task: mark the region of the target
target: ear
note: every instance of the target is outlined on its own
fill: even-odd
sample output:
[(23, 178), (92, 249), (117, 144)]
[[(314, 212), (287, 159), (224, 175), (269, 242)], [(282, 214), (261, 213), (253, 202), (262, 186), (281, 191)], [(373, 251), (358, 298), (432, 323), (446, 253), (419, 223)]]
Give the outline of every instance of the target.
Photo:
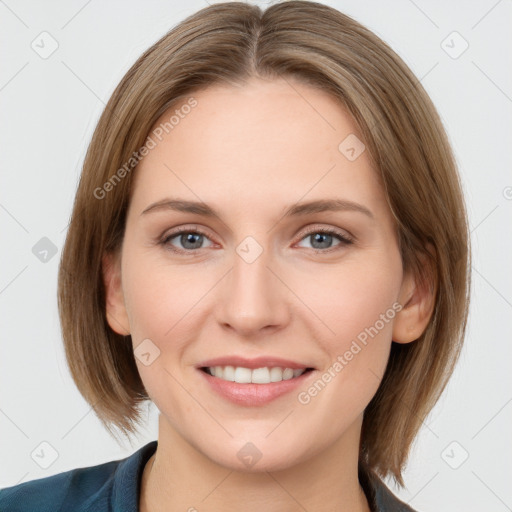
[(114, 332), (123, 335), (130, 335), (130, 329), (127, 312), (124, 300), (121, 277), (121, 265), (119, 253), (105, 253), (102, 259), (102, 270), (105, 289), (106, 309), (106, 317), (109, 325)]
[(392, 341), (403, 344), (412, 342), (418, 339), (424, 332), (431, 318), (434, 309), (437, 290), (435, 284), (434, 273), (425, 255), (421, 259), (422, 264), (427, 270), (426, 277), (422, 280), (419, 275), (414, 274), (412, 270), (406, 273), (403, 280), (398, 300), (402, 307), (395, 317), (393, 328)]

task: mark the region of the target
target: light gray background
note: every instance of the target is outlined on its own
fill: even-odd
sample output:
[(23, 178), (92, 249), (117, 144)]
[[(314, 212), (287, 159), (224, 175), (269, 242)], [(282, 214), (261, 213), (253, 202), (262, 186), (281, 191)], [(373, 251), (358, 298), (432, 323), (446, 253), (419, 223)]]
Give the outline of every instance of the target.
[[(157, 409), (149, 406), (147, 431), (131, 445), (121, 446), (109, 437), (73, 384), (65, 362), (56, 306), (57, 269), (82, 161), (97, 120), (112, 91), (139, 55), (178, 22), (207, 4), (203, 1), (45, 1), (0, 1), (0, 44), (3, 52), (0, 73), (0, 126), (2, 185), (0, 192), (0, 217), (2, 240), (0, 290), (1, 323), (0, 394), (0, 488), (66, 471), (126, 457), (157, 436)], [(419, 77), (439, 110), (453, 146), (460, 168), (469, 211), (473, 249), (473, 295), (465, 350), (448, 388), (423, 427), (412, 452), (405, 475), (406, 489), (395, 492), (420, 512), (459, 511), (512, 511), (510, 422), (512, 417), (511, 354), (512, 281), (510, 272), (512, 191), (511, 156), (512, 78), (510, 28), (512, 24), (512, 3), (508, 0), (455, 1), (395, 0), (391, 2), (349, 0), (325, 2), (363, 23), (390, 44)], [(58, 49), (44, 60), (30, 45), (45, 30), (58, 42)], [(59, 457), (45, 470), (31, 456), (45, 441), (56, 449)], [(50, 238), (58, 252), (44, 264), (31, 250), (42, 237)], [(446, 53), (460, 50), (464, 41), (451, 34), (456, 30), (470, 45), (457, 59)]]

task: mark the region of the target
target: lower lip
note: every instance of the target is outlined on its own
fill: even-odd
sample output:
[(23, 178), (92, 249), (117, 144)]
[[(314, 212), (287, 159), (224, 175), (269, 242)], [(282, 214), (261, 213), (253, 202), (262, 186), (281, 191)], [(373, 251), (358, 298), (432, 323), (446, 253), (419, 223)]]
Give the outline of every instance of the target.
[(278, 382), (274, 382), (266, 384), (257, 384), (251, 383), (243, 384), (225, 380), (215, 377), (198, 368), (199, 373), (203, 376), (211, 387), (215, 391), (225, 398), (236, 404), (246, 406), (257, 406), (264, 405), (281, 396), (292, 391), (303, 384), (315, 371), (311, 370), (304, 373), (298, 377)]

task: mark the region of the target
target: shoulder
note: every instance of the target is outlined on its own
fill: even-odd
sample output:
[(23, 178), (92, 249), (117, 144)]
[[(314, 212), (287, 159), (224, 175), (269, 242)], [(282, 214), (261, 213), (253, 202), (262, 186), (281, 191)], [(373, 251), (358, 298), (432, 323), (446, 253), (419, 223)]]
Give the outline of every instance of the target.
[(359, 465), (359, 479), (368, 500), (369, 505), (372, 512), (418, 512), (395, 496), (378, 475), (363, 464)]
[(375, 491), (377, 507), (378, 512), (418, 512), (402, 501), (397, 498), (380, 479), (375, 485)]
[(118, 509), (118, 505), (124, 505), (121, 509), (131, 510), (134, 503), (137, 511), (138, 495), (138, 485), (143, 466), (154, 450), (157, 441), (153, 441), (126, 458), (93, 466), (75, 469), (47, 477), (0, 489), (0, 512), (52, 512), (73, 510), (75, 512), (109, 512)]
[(27, 512), (37, 510), (41, 512), (52, 512), (63, 509), (67, 504), (72, 504), (76, 512), (87, 510), (91, 502), (97, 503), (109, 496), (114, 473), (120, 461), (115, 461), (95, 466), (75, 469), (47, 477), (5, 488), (0, 490), (0, 510), (7, 512)]

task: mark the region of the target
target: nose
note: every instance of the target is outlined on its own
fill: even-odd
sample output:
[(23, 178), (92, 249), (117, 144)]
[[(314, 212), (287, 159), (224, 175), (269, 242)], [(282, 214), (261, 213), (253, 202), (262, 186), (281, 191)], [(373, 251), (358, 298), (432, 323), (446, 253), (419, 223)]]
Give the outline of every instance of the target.
[(289, 322), (290, 310), (288, 302), (293, 296), (281, 279), (269, 251), (264, 250), (254, 261), (235, 252), (233, 256), (233, 265), (231, 270), (222, 281), (219, 299), (216, 309), (216, 319), (224, 329), (229, 329), (235, 332), (241, 337), (252, 337), (282, 329)]

